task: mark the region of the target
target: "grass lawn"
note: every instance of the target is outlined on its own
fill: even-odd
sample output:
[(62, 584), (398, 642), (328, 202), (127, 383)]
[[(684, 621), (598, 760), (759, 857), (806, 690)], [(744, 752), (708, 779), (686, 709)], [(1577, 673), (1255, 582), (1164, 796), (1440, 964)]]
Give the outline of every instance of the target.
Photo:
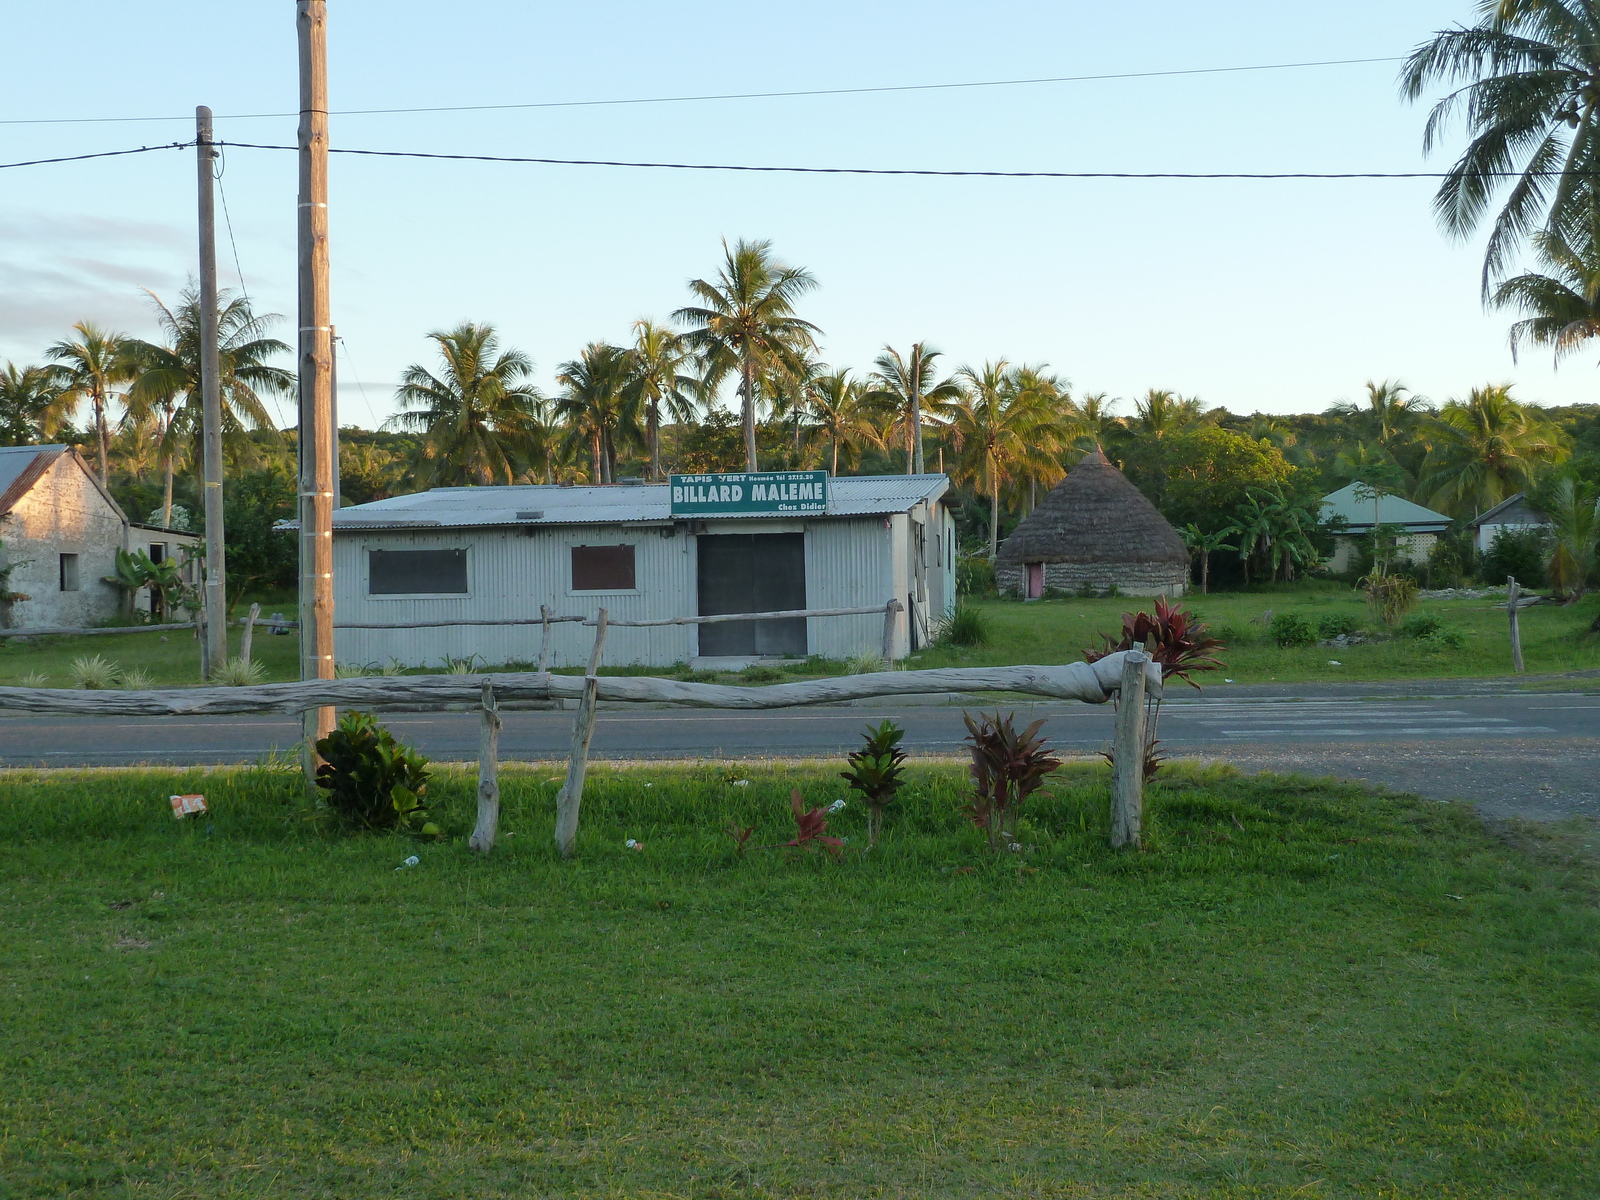
[[(1371, 624), (1364, 600), (1350, 588), (1331, 584), (1311, 584), (1281, 592), (1193, 595), (1186, 602), (1225, 640), (1227, 670), (1202, 681), (1219, 684), (1224, 677), (1243, 683), (1491, 677), (1511, 674), (1506, 614), (1489, 600), (1424, 600), (1415, 611), (1436, 615), (1466, 638), (1461, 649), (1446, 649), (1403, 637), (1361, 646), (1280, 648), (1271, 642), (1263, 613), (1291, 611), (1304, 615), (1314, 624), (1323, 616), (1346, 614), (1364, 625)], [(982, 648), (931, 647), (903, 662), (909, 668), (1079, 662), (1085, 647), (1098, 644), (1097, 633), (1119, 630), (1121, 613), (1152, 606), (1147, 598), (1049, 600), (1026, 603), (992, 600), (971, 602), (989, 621), (991, 644)], [(158, 687), (198, 684), (199, 646), (187, 630), (173, 633), (49, 638), (0, 643), (0, 685), (16, 685), (34, 671), (47, 676), (47, 686), (71, 686), (70, 662), (81, 655), (100, 654), (126, 667), (147, 669)], [(1520, 613), (1527, 671), (1549, 673), (1600, 668), (1600, 637), (1586, 631), (1600, 609), (1600, 593), (1573, 607), (1539, 606)], [(678, 677), (728, 683), (771, 683), (782, 679), (846, 672), (849, 664), (813, 658), (783, 666), (763, 666), (744, 674), (678, 671)], [(269, 682), (297, 679), (297, 636), (269, 636), (258, 630), (253, 655), (267, 667)], [(672, 674), (671, 668), (602, 667), (602, 674)], [(230, 632), (235, 653), (241, 631)], [(293, 605), (279, 602), (275, 607), (292, 613)], [(512, 668), (531, 671), (534, 664), (522, 663)]]
[[(1310, 586), (1280, 593), (1191, 594), (1184, 602), (1224, 640), (1226, 671), (1199, 678), (1208, 688), (1225, 676), (1240, 684), (1254, 683), (1510, 676), (1511, 670), (1507, 614), (1489, 599), (1421, 601), (1415, 612), (1434, 615), (1466, 636), (1461, 649), (1434, 648), (1411, 637), (1341, 648), (1318, 646), (1281, 648), (1271, 642), (1263, 613), (1295, 612), (1315, 623), (1324, 615), (1347, 614), (1364, 625), (1373, 625), (1362, 596), (1339, 585)], [(1149, 608), (1152, 601), (1126, 598), (975, 602), (988, 621), (992, 639), (987, 647), (970, 649), (933, 647), (906, 663), (912, 667), (1031, 663), (1050, 664), (1080, 660), (1085, 647), (1099, 644), (1096, 633), (1119, 631), (1122, 612)], [(1600, 610), (1600, 595), (1592, 595), (1574, 607), (1538, 606), (1519, 613), (1526, 669), (1533, 674), (1600, 668), (1600, 636), (1586, 632)]]
[[(505, 843), (485, 862), (465, 850), (472, 781), (445, 773), (434, 788), (451, 841), (430, 845), (319, 833), (294, 776), (273, 769), (0, 773), (5, 871), (0, 882), (0, 1189), (6, 1196), (185, 1197), (1593, 1197), (1600, 1174), (1600, 893), (1592, 825), (1496, 839), (1465, 809), (1319, 782), (1173, 768), (1152, 791), (1149, 848), (1119, 855), (1105, 849), (1106, 775), (1096, 767), (1069, 767), (1018, 828), (1025, 853), (992, 855), (959, 816), (960, 768), (922, 764), (878, 851), (862, 855), (856, 805), (832, 822), (851, 847), (841, 863), (771, 849), (734, 858), (724, 821), (757, 822), (762, 843), (787, 837), (787, 788), (797, 781), (816, 802), (841, 794), (828, 768), (593, 768), (578, 861), (552, 858), (554, 771), (505, 775)], [(173, 791), (205, 790), (213, 814), (177, 824), (164, 798)]]

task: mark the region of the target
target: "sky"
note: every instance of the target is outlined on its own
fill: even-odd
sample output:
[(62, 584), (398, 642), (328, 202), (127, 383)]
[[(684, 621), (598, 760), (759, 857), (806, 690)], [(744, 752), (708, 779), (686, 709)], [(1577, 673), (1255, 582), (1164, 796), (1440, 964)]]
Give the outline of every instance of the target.
[[(1507, 313), (1485, 313), (1479, 297), (1481, 246), (1447, 239), (1430, 211), (1434, 180), (1168, 181), (819, 176), (333, 157), (330, 181), (332, 306), (340, 337), (340, 423), (371, 427), (394, 414), (394, 384), (407, 363), (434, 364), (428, 331), (487, 320), (535, 361), (541, 387), (590, 341), (626, 342), (636, 318), (665, 319), (688, 300), (686, 281), (715, 274), (724, 238), (770, 238), (779, 257), (818, 278), (800, 313), (822, 327), (821, 358), (862, 371), (882, 347), (929, 340), (952, 369), (993, 359), (1049, 364), (1080, 393), (1131, 399), (1159, 386), (1240, 412), (1315, 412), (1387, 378), (1440, 402), (1481, 384), (1511, 382), (1522, 399), (1557, 405), (1600, 400), (1592, 354), (1554, 365), (1542, 350), (1511, 359)], [(1170, 71), (1403, 56), (1435, 30), (1473, 18), (1472, 0), (1354, 0), (1338, 5), (1028, 2), (817, 2), (804, 6), (510, 3), (505, 0), (329, 0), (331, 144), (381, 150), (736, 164), (1047, 171), (1403, 171), (1445, 168), (1460, 138), (1429, 159), (1420, 148), (1425, 109), (1397, 98), (1398, 62), (869, 94), (373, 115), (347, 110), (566, 102)], [(70, 6), (72, 59), (17, 49), (61, 45), (66, 7), (13, 5), (6, 13), (7, 70), (0, 74), (0, 162), (137, 147), (192, 138), (194, 105), (210, 105), (222, 139), (292, 146), (297, 118), (298, 106), (294, 2), (131, 4), (81, 0)], [(0, 361), (34, 362), (80, 318), (144, 337), (156, 335), (145, 287), (170, 301), (197, 268), (193, 150), (0, 170)], [(244, 286), (258, 310), (294, 316), (296, 164), (293, 152), (236, 148), (225, 154), (218, 256), (223, 286)], [(36, 125), (34, 118), (139, 118)]]

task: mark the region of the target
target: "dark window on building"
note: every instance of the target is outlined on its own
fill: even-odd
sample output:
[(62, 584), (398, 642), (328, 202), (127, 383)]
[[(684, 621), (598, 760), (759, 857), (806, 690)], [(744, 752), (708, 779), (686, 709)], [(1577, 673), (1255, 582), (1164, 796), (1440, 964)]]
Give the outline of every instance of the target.
[(153, 563), (160, 563), (165, 561), (167, 557), (167, 543), (151, 543), (149, 550), (149, 557)]
[(59, 584), (61, 592), (74, 592), (80, 590), (79, 554), (73, 553), (62, 553), (59, 557)]
[(465, 549), (439, 550), (369, 550), (369, 595), (408, 595), (417, 594), (462, 595), (468, 592), (467, 553)]
[(576, 592), (587, 591), (631, 591), (636, 589), (635, 548), (632, 544), (606, 546), (572, 546), (571, 552), (572, 590)]

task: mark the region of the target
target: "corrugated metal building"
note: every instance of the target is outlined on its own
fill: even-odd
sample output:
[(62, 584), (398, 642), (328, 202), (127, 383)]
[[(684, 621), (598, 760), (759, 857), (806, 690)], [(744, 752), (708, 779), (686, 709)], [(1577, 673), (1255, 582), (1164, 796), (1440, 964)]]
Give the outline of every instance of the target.
[[(461, 620), (525, 620), (538, 617), (543, 603), (559, 614), (593, 614), (603, 605), (612, 618), (634, 620), (727, 613), (863, 607), (901, 601), (894, 651), (897, 658), (926, 643), (955, 602), (953, 520), (941, 501), (949, 485), (944, 475), (851, 477), (830, 480), (827, 512), (788, 517), (724, 515), (674, 518), (669, 485), (489, 486), (438, 489), (340, 509), (334, 515), (335, 657), (340, 663), (430, 665), (473, 655), (490, 665), (537, 660), (541, 634), (538, 626), (359, 629), (346, 626)], [(727, 661), (810, 654), (838, 658), (879, 651), (883, 628), (882, 615), (610, 630), (605, 649), (606, 663), (663, 666), (712, 658)], [(586, 663), (594, 631), (565, 623), (552, 632), (551, 666)]]

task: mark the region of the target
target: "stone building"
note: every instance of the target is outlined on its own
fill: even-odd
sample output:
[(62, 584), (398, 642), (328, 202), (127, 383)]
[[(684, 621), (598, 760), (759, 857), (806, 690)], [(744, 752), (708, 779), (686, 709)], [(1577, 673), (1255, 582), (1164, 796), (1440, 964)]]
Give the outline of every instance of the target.
[(1110, 594), (1181, 597), (1189, 581), (1190, 555), (1179, 533), (1097, 448), (1084, 456), (1000, 546), (995, 569), (1000, 593), (1028, 599), (1041, 597), (1047, 590), (1076, 593), (1086, 590), (1098, 595)]
[[(143, 551), (156, 561), (178, 555), (180, 548), (198, 545), (198, 535), (131, 522), (74, 447), (62, 445), (0, 447), (0, 570), (8, 574), (3, 590), (14, 598), (0, 602), (0, 624), (12, 629), (45, 626), (86, 627), (115, 620), (125, 602), (119, 588), (104, 580), (115, 572), (117, 550)], [(148, 589), (136, 596), (136, 607), (147, 612), (151, 601)]]

